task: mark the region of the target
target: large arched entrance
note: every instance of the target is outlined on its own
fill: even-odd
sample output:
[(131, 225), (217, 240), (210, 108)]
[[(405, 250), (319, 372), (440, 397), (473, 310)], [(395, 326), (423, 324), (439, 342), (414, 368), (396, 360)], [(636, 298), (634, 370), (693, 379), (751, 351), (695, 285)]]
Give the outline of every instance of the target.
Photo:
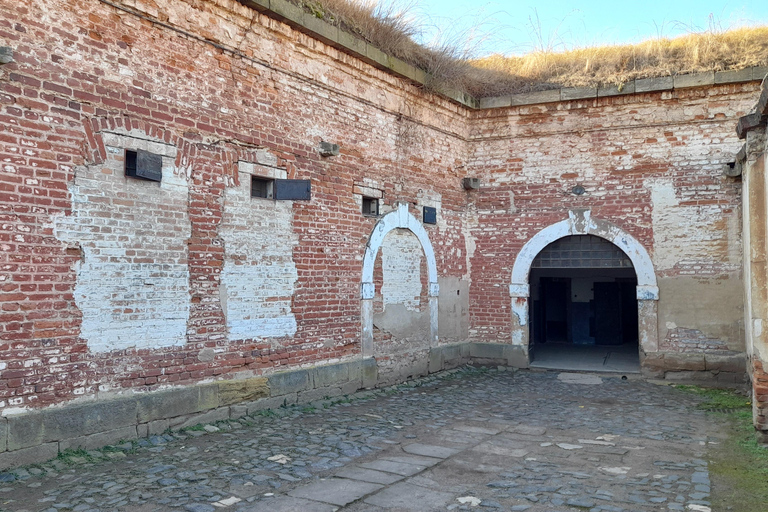
[(590, 210), (574, 210), (569, 212), (569, 218), (548, 227), (533, 236), (523, 247), (515, 260), (510, 288), (512, 303), (513, 344), (521, 346), (527, 352), (532, 365), (570, 369), (626, 371), (639, 368), (639, 352), (658, 352), (657, 300), (658, 290), (651, 260), (646, 250), (630, 235), (609, 222), (592, 218)]
[(630, 372), (639, 370), (637, 299), (636, 295), (637, 279), (631, 260), (616, 246), (604, 239), (593, 235), (570, 235), (549, 244), (534, 259), (529, 276), (530, 289), (529, 312), (530, 322), (529, 353), (531, 367)]

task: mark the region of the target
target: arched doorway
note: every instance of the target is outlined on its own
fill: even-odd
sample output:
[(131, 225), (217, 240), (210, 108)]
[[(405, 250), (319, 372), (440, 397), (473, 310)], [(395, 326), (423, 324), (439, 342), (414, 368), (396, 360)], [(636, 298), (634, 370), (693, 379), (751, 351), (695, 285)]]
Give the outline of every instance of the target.
[[(605, 274), (615, 273), (604, 280), (628, 279), (632, 285), (619, 286), (616, 293), (616, 286), (600, 287), (609, 297), (619, 293), (628, 294), (627, 289), (634, 285), (637, 316), (637, 350), (646, 353), (658, 351), (658, 315), (657, 311), (658, 291), (656, 277), (650, 257), (644, 247), (633, 237), (608, 221), (592, 218), (590, 210), (571, 210), (567, 219), (551, 225), (536, 234), (523, 246), (514, 263), (510, 288), (512, 308), (512, 343), (521, 347), (535, 361), (535, 340), (532, 335), (537, 336), (537, 327), (529, 320), (540, 318), (530, 306), (539, 296), (531, 297), (532, 283), (540, 287), (542, 277), (566, 277), (583, 279), (577, 286), (582, 290), (590, 283), (599, 282), (602, 278), (591, 271), (573, 269), (573, 249), (560, 251), (559, 262), (552, 259), (557, 246), (552, 246), (552, 253), (545, 250), (552, 244), (562, 239), (571, 239), (562, 243), (564, 247), (587, 240), (594, 242), (594, 238), (585, 239), (569, 238), (580, 235), (596, 237), (610, 244), (608, 246), (596, 244), (597, 250), (619, 250), (621, 254), (613, 254), (614, 263), (619, 268)], [(569, 328), (567, 324), (553, 325), (555, 332), (559, 327), (561, 336), (567, 342), (569, 336), (573, 340), (573, 322)], [(546, 259), (550, 265), (571, 265), (571, 270), (556, 269), (538, 270)], [(554, 322), (567, 322), (566, 311), (560, 311), (562, 319), (555, 317)], [(560, 294), (562, 301), (566, 300), (567, 292), (562, 290), (563, 284), (561, 290), (550, 293)], [(636, 282), (629, 273), (629, 264), (633, 270)], [(587, 258), (586, 265), (597, 264)], [(633, 304), (632, 300), (625, 298), (625, 303)], [(605, 316), (607, 312), (601, 309), (600, 315)], [(590, 286), (590, 292), (594, 293), (594, 286)], [(582, 324), (581, 329), (590, 329)], [(533, 291), (537, 294), (542, 290), (538, 289)], [(533, 271), (534, 282), (530, 280)], [(603, 296), (602, 302), (609, 300)], [(542, 259), (536, 258), (543, 253)], [(614, 325), (613, 334), (617, 333)], [(559, 285), (553, 285), (553, 290)]]
[(639, 371), (637, 288), (637, 278), (630, 258), (609, 241), (594, 235), (570, 235), (550, 243), (534, 258), (529, 275), (530, 290), (529, 311), (530, 321), (529, 354), (531, 367), (628, 372)]
[(429, 343), (431, 347), (437, 342), (438, 330), (438, 304), (439, 286), (437, 280), (437, 267), (433, 248), (426, 231), (420, 222), (408, 212), (408, 203), (399, 203), (396, 210), (382, 217), (375, 226), (368, 242), (363, 261), (362, 282), (361, 286), (362, 358), (368, 358), (373, 357), (373, 327), (375, 288), (374, 279), (374, 269), (377, 255), (386, 236), (395, 229), (406, 229), (415, 235), (421, 245), (426, 260), (428, 281), (429, 319)]

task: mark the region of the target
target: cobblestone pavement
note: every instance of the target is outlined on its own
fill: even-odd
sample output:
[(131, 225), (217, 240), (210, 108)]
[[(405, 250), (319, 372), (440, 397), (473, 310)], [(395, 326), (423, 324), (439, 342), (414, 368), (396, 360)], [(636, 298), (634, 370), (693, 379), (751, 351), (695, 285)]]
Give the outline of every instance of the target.
[(634, 511), (709, 511), (710, 482), (706, 458), (709, 443), (717, 443), (722, 430), (715, 420), (696, 410), (697, 396), (639, 380), (594, 375), (466, 368), (392, 388), (359, 393), (337, 404), (327, 401), (305, 406), (283, 408), (240, 420), (145, 439), (100, 451), (76, 453), (36, 467), (0, 474), (0, 511), (147, 511), (230, 512), (431, 510), (578, 511), (609, 512)]

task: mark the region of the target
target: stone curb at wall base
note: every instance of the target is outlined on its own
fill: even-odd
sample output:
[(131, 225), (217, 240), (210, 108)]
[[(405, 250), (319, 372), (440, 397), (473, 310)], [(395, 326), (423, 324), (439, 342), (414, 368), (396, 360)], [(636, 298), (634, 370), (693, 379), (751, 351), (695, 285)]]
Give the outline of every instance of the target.
[[(423, 361), (408, 365), (395, 372), (380, 376), (376, 359), (365, 359), (276, 373), (268, 376), (215, 382), (137, 395), (52, 408), (0, 418), (0, 470), (47, 461), (65, 450), (78, 448), (95, 449), (121, 441), (161, 434), (169, 429), (177, 430), (200, 424), (240, 418), (267, 409), (274, 409), (281, 406), (320, 401), (384, 385), (403, 382), (408, 379), (458, 367), (467, 363), (525, 368), (529, 365), (524, 347), (504, 344), (478, 343), (464, 343), (431, 348)], [(746, 383), (746, 359), (739, 355), (661, 354), (645, 355), (643, 362), (643, 372), (646, 376), (666, 379), (675, 382), (693, 382), (730, 387)]]

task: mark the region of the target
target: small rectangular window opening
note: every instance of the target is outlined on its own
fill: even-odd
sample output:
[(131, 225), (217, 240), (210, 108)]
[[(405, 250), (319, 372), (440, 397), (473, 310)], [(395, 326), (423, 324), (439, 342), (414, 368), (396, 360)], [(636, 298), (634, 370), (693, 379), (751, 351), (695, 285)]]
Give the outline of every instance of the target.
[(274, 190), (274, 179), (252, 176), (251, 185), (251, 197), (266, 198), (273, 198)]
[(435, 207), (431, 207), (423, 206), (423, 223), (428, 224), (437, 224), (437, 212)]
[(377, 198), (367, 197), (362, 197), (362, 211), (363, 215), (374, 216), (379, 216), (379, 201)]
[(125, 151), (124, 166), (125, 176), (129, 177), (158, 182), (162, 181), (162, 156), (142, 150), (126, 150)]

